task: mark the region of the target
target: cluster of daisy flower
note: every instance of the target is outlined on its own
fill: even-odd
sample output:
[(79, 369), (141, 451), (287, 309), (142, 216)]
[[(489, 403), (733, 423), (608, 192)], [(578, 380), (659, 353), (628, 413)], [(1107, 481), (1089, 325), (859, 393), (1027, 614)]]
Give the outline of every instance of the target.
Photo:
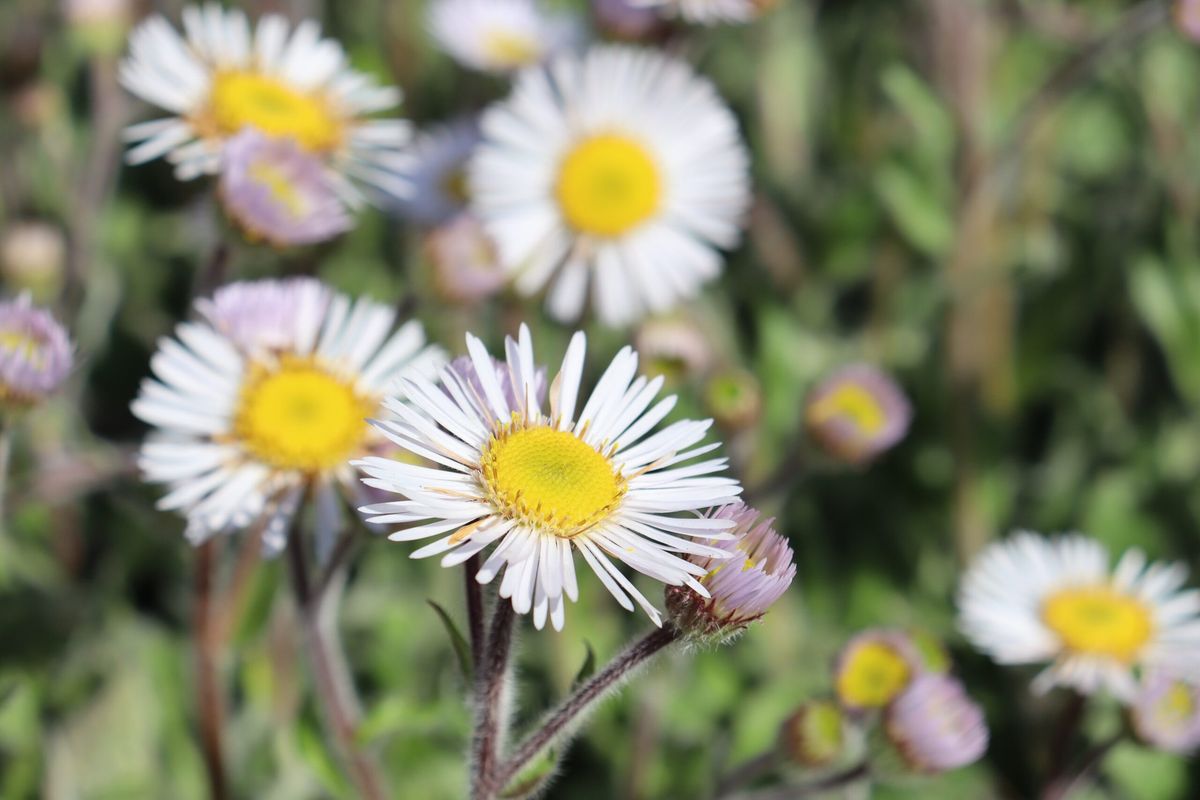
[(942, 644), (924, 632), (877, 628), (860, 633), (847, 642), (835, 662), (833, 678), (835, 700), (818, 700), (803, 707), (784, 724), (780, 741), (791, 761), (813, 768), (827, 768), (853, 759), (865, 762), (872, 777), (885, 779), (897, 773), (935, 774), (965, 766), (984, 756), (990, 736), (981, 708), (969, 698), (961, 682), (950, 673), (951, 663)]
[(408, 192), (400, 172), (406, 166), (410, 127), (406, 121), (373, 117), (400, 104), (399, 90), (376, 85), (369, 77), (348, 67), (345, 51), (336, 42), (323, 38), (318, 25), (310, 20), (294, 27), (280, 15), (266, 15), (253, 26), (242, 11), (210, 3), (183, 9), (183, 35), (161, 16), (150, 16), (129, 35), (129, 53), (120, 66), (120, 81), (132, 94), (165, 111), (167, 116), (128, 127), (128, 161), (134, 165), (165, 156), (180, 181), (218, 174), (220, 200), (230, 219), (250, 237), (280, 247), (310, 244), (334, 237), (352, 226), (349, 210), (364, 201), (363, 187), (388, 193)]

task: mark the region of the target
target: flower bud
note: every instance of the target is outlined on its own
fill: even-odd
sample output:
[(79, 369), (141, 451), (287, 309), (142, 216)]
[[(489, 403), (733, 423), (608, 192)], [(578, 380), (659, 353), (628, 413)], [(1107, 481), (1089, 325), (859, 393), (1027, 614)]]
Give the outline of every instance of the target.
[(916, 678), (886, 709), (884, 717), (884, 732), (911, 770), (921, 773), (934, 774), (965, 766), (979, 759), (987, 750), (989, 734), (982, 709), (968, 697), (960, 681), (948, 675), (924, 674)]
[(860, 711), (882, 708), (894, 700), (923, 669), (921, 655), (910, 639), (900, 631), (877, 629), (862, 632), (851, 639), (838, 656), (835, 667), (835, 686), (838, 699), (848, 709)]
[(852, 365), (837, 370), (822, 381), (810, 395), (806, 403), (805, 420), (809, 433), (819, 446), (831, 457), (849, 464), (858, 465), (867, 463), (899, 442), (907, 432), (912, 414), (909, 401), (893, 380), (882, 372), (868, 365)]
[(1138, 739), (1147, 745), (1164, 751), (1185, 755), (1200, 749), (1200, 685), (1158, 670), (1145, 678), (1129, 710), (1131, 725)]
[(789, 762), (805, 768), (822, 768), (837, 762), (846, 750), (848, 722), (842, 709), (835, 701), (822, 699), (806, 702), (785, 721), (781, 727), (779, 743), (781, 753)]
[(433, 267), (433, 288), (445, 302), (457, 305), (475, 305), (499, 292), (507, 281), (507, 276), (500, 262), (493, 242), (475, 216), (464, 213), (437, 227), (427, 235), (424, 245), (426, 255)]
[(0, 401), (6, 410), (22, 410), (34, 405), (56, 390), (67, 376), (73, 366), (73, 349), (65, 329), (44, 309), (33, 307), (27, 293), (16, 299), (0, 302)]
[(688, 543), (689, 560), (707, 570), (706, 574), (692, 585), (668, 586), (666, 593), (667, 610), (676, 626), (693, 637), (727, 639), (764, 615), (789, 587), (796, 573), (792, 551), (786, 540), (773, 530), (773, 519), (759, 521), (759, 511), (741, 503), (734, 503), (722, 507), (711, 514), (710, 519), (733, 520), (732, 538), (716, 540), (715, 546)]
[(705, 389), (705, 400), (709, 412), (718, 423), (728, 430), (743, 430), (754, 425), (760, 417), (762, 408), (762, 396), (761, 387), (756, 377), (748, 372), (740, 370), (727, 370), (712, 376)]
[(29, 291), (37, 297), (55, 292), (61, 283), (66, 256), (66, 242), (62, 231), (56, 226), (40, 221), (17, 222), (5, 231), (0, 244), (0, 269), (6, 282), (16, 288)]

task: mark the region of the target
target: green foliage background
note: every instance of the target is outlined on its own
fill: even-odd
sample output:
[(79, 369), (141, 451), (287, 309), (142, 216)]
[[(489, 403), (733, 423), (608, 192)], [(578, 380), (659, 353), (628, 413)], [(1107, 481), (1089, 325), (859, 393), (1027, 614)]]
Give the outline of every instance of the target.
[[(829, 662), (846, 636), (869, 625), (918, 625), (948, 639), (962, 677), (987, 708), (995, 740), (986, 761), (938, 780), (878, 790), (881, 798), (1033, 797), (1047, 760), (1047, 734), (1061, 698), (1038, 701), (1027, 692), (1031, 670), (1002, 670), (969, 650), (953, 630), (953, 595), (963, 558), (1012, 527), (1087, 531), (1117, 550), (1132, 546), (1199, 568), (1200, 382), (1200, 136), (1200, 50), (1165, 22), (1080, 62), (1095, 42), (1130, 27), (1134, 5), (1113, 0), (784, 0), (760, 25), (680, 31), (668, 45), (713, 78), (737, 113), (753, 152), (757, 197), (745, 244), (730, 256), (724, 277), (686, 312), (708, 330), (723, 363), (756, 375), (764, 399), (761, 418), (749, 431), (724, 432), (738, 472), (753, 493), (782, 463), (806, 465), (793, 482), (758, 499), (794, 543), (800, 574), (786, 601), (731, 648), (666, 658), (600, 711), (568, 757), (551, 797), (705, 798), (720, 770), (767, 747), (792, 706), (830, 688)], [(71, 322), (81, 366), (65, 392), (18, 426), (0, 555), (0, 798), (186, 798), (205, 796), (191, 685), (190, 590), (193, 559), (176, 516), (153, 510), (157, 492), (138, 483), (131, 456), (144, 430), (127, 411), (157, 340), (185, 315), (197, 276), (225, 229), (204, 181), (178, 185), (165, 164), (120, 168), (118, 126), (148, 113), (113, 88), (120, 32), (68, 30), (55, 3), (9, 0), (0, 9), (0, 227), (47, 219), (69, 236), (72, 271), (32, 287)], [(460, 574), (407, 558), (407, 547), (374, 540), (358, 557), (345, 594), (342, 630), (368, 715), (361, 735), (378, 749), (399, 798), (460, 797), (469, 717), (452, 651), (427, 597), (461, 616)], [(235, 618), (225, 672), (232, 702), (228, 747), (239, 798), (350, 797), (318, 720), (280, 564), (258, 568)], [(317, 251), (285, 255), (236, 245), (229, 277), (315, 272), (339, 288), (401, 303), (455, 352), (468, 328), (494, 343), (526, 318), (544, 359), (556, 362), (570, 332), (545, 320), (536, 304), (506, 297), (480, 310), (447, 309), (434, 298), (415, 231), (372, 210), (349, 237)], [(423, 31), (421, 3), (247, 3), (319, 16), (360, 67), (405, 88), (405, 114), (421, 123), (443, 120), (505, 95), (503, 82), (465, 73), (436, 51)], [(868, 470), (837, 469), (809, 453), (799, 426), (803, 395), (830, 366), (865, 358), (894, 372), (917, 409), (911, 436)], [(590, 578), (562, 633), (522, 631), (519, 681), (526, 717), (562, 696), (591, 645), (602, 660), (649, 623), (620, 610)], [(1200, 795), (1199, 767), (1128, 744), (1117, 749), (1084, 797), (1166, 800)], [(702, 379), (677, 378), (681, 417), (705, 414)], [(589, 368), (599, 369), (627, 334), (593, 329)], [(1086, 730), (1097, 739), (1117, 725), (1115, 708), (1094, 706)], [(7, 291), (28, 281), (7, 270)]]

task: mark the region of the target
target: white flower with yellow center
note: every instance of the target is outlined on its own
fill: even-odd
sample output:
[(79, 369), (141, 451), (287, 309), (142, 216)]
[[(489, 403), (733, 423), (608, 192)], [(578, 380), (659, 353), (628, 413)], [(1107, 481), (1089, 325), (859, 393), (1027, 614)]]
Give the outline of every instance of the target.
[(687, 21), (710, 25), (721, 23), (744, 23), (755, 19), (776, 5), (780, 0), (629, 0), (633, 7), (654, 8), (678, 15)]
[(468, 169), (473, 208), (496, 241), (503, 265), (513, 274), (518, 291), (530, 295), (552, 283), (546, 302), (551, 313), (560, 320), (578, 319), (591, 288), (592, 302), (602, 322), (625, 326), (650, 311), (665, 311), (698, 292), (702, 284), (720, 274), (722, 257), (716, 248), (736, 245), (749, 197), (748, 159), (734, 118), (709, 81), (697, 76), (685, 62), (653, 51), (621, 46), (598, 46), (583, 56), (559, 59), (548, 69), (530, 69), (521, 74), (511, 97), (483, 114), (483, 140)]
[(574, 46), (582, 38), (578, 20), (569, 15), (548, 10), (535, 0), (434, 0), (429, 11), (429, 31), (443, 50), (462, 65), (483, 72), (506, 73), (542, 62)]
[(664, 381), (637, 376), (637, 354), (628, 346), (618, 353), (585, 402), (579, 403), (585, 347), (585, 335), (576, 332), (549, 392), (549, 414), (538, 400), (540, 382), (528, 329), (522, 326), (518, 340), (506, 340), (507, 364), (494, 363), (480, 340), (467, 335), (471, 368), (446, 368), (439, 386), (418, 377), (402, 380), (400, 398), (384, 401), (396, 418), (375, 423), (395, 444), (440, 466), (431, 468), (373, 456), (359, 461), (368, 485), (404, 498), (362, 508), (372, 524), (407, 524), (389, 537), (399, 542), (438, 537), (412, 554), (415, 559), (442, 554), (442, 566), (455, 566), (495, 544), (475, 578), (486, 584), (504, 570), (499, 592), (519, 614), (531, 613), (538, 629), (549, 619), (557, 630), (565, 623), (564, 598), (578, 599), (574, 555), (577, 551), (622, 606), (631, 611), (635, 600), (658, 625), (660, 613), (614, 564), (614, 560), (670, 586), (687, 585), (706, 598), (710, 593), (699, 580), (709, 569), (686, 559), (688, 555), (728, 558), (729, 551), (693, 540), (729, 540), (733, 519), (698, 516), (697, 511), (729, 502), (742, 491), (734, 479), (714, 476), (725, 468), (726, 458), (687, 463), (719, 445), (699, 445), (712, 421), (679, 421), (651, 433), (676, 404), (674, 395), (654, 402)]
[(155, 377), (146, 380), (133, 407), (135, 415), (156, 428), (141, 449), (139, 464), (148, 481), (165, 484), (170, 490), (158, 505), (187, 515), (187, 537), (196, 544), (216, 532), (244, 527), (265, 518), (265, 542), (270, 549), (282, 545), (289, 521), (306, 489), (317, 505), (317, 548), (328, 547), (341, 517), (338, 489), (358, 489), (348, 462), (385, 442), (365, 420), (378, 412), (382, 395), (400, 375), (434, 375), (443, 358), (435, 348), (425, 348), (422, 326), (413, 320), (394, 331), (395, 311), (365, 298), (354, 302), (313, 279), (235, 283), (196, 305), (205, 320), (180, 324), (176, 339), (163, 339), (150, 364)]
[(283, 16), (265, 15), (253, 29), (241, 10), (225, 10), (215, 3), (183, 9), (183, 37), (161, 16), (152, 16), (130, 35), (129, 54), (120, 66), (120, 81), (131, 93), (171, 113), (169, 117), (133, 125), (125, 133), (133, 145), (126, 157), (133, 165), (164, 156), (175, 165), (178, 179), (187, 180), (219, 171), (224, 143), (247, 127), (267, 136), (292, 139), (300, 148), (325, 160), (331, 167), (347, 200), (360, 198), (350, 178), (402, 197), (409, 187), (396, 173), (408, 163), (403, 150), (410, 137), (409, 124), (398, 119), (370, 119), (370, 115), (398, 106), (400, 94), (396, 88), (377, 86), (370, 78), (347, 67), (346, 52), (334, 41), (321, 38), (319, 25), (307, 20), (292, 30)]
[(989, 546), (977, 559), (963, 581), (959, 596), (960, 628), (977, 647), (1002, 664), (1051, 663), (1033, 684), (1036, 692), (1063, 684), (1087, 695), (1106, 689), (1120, 699), (1129, 700), (1137, 691), (1136, 672), (1149, 668), (1162, 668), (1180, 674), (1200, 674), (1200, 591), (1181, 591), (1188, 572), (1181, 564), (1148, 564), (1141, 551), (1129, 550), (1110, 571), (1108, 554), (1101, 544), (1080, 534), (1048, 538), (1022, 531), (1008, 540)]

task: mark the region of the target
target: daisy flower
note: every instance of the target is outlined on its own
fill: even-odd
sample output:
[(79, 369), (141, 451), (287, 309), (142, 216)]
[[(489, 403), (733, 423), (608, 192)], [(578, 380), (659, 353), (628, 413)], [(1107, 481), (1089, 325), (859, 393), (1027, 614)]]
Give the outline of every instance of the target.
[(522, 325), (518, 339), (505, 341), (506, 364), (495, 363), (477, 338), (466, 336), (473, 374), (465, 375), (462, 367), (442, 370), (440, 386), (416, 376), (400, 381), (400, 396), (384, 402), (395, 418), (373, 423), (396, 445), (438, 465), (427, 468), (375, 456), (356, 461), (370, 486), (403, 498), (362, 508), (370, 523), (407, 525), (390, 535), (396, 541), (435, 540), (413, 552), (414, 559), (440, 555), (443, 567), (455, 566), (495, 544), (475, 578), (486, 585), (504, 570), (499, 592), (519, 614), (531, 613), (539, 630), (548, 619), (560, 631), (565, 619), (564, 599), (579, 597), (573, 554), (577, 552), (622, 606), (631, 611), (635, 600), (658, 626), (661, 615), (615, 564), (614, 560), (671, 586), (687, 585), (706, 598), (710, 591), (698, 580), (710, 571), (686, 556), (728, 557), (728, 551), (693, 539), (729, 540), (733, 519), (697, 516), (695, 512), (733, 500), (741, 491), (735, 479), (713, 476), (727, 465), (723, 457), (688, 463), (719, 445), (699, 445), (712, 421), (679, 421), (651, 433), (676, 404), (673, 395), (655, 402), (663, 380), (637, 377), (637, 354), (628, 346), (619, 352), (584, 403), (580, 394), (586, 337), (576, 332), (549, 390), (549, 412), (538, 398), (540, 371), (535, 365), (530, 332)]
[(779, 0), (630, 0), (631, 6), (647, 8), (657, 8), (678, 15), (687, 21), (710, 25), (721, 23), (743, 23), (755, 19), (776, 5)]
[(478, 119), (473, 117), (421, 132), (416, 138), (411, 149), (410, 165), (404, 174), (414, 189), (399, 207), (404, 215), (421, 225), (432, 226), (447, 222), (464, 212), (469, 202), (465, 166), (480, 140)]
[(982, 708), (968, 697), (960, 681), (948, 675), (924, 674), (916, 678), (887, 708), (884, 715), (884, 732), (912, 770), (929, 775), (962, 767), (977, 761), (987, 750), (989, 734)]
[(551, 13), (535, 0), (434, 0), (429, 13), (429, 28), (432, 35), (443, 50), (461, 64), (475, 70), (493, 73), (506, 73), (542, 62), (576, 45), (581, 38), (579, 25), (574, 17), (561, 13)]
[(869, 462), (901, 441), (907, 432), (912, 418), (912, 407), (900, 387), (887, 375), (874, 367), (864, 364), (854, 364), (840, 368), (825, 378), (811, 393), (806, 400), (804, 413), (807, 430), (816, 443), (830, 456), (849, 464), (860, 465)]
[(15, 299), (0, 302), (0, 405), (9, 410), (20, 410), (34, 405), (55, 391), (70, 373), (74, 360), (73, 347), (66, 331), (47, 310), (33, 306), (28, 292)]
[(394, 330), (395, 312), (387, 306), (365, 299), (354, 301), (311, 278), (234, 283), (196, 304), (202, 320), (180, 324), (173, 339), (162, 339), (150, 365), (154, 376), (145, 381), (133, 406), (135, 415), (155, 428), (142, 447), (138, 463), (147, 480), (169, 487), (158, 506), (186, 514), (188, 539), (197, 544), (216, 533), (264, 521), (264, 545), (276, 551), (284, 544), (290, 518), (307, 489), (316, 503), (318, 556), (326, 552), (340, 523), (339, 488), (346, 493), (357, 486), (348, 461), (384, 443), (365, 419), (377, 412), (385, 390), (401, 375), (435, 374), (442, 358), (435, 348), (425, 348), (422, 326), (413, 320)]
[(520, 75), (510, 98), (485, 112), (482, 122), (484, 140), (468, 168), (472, 206), (496, 241), (502, 262), (523, 294), (532, 294), (551, 284), (546, 303), (553, 317), (566, 321), (579, 318), (591, 286), (592, 303), (603, 323), (628, 325), (649, 311), (664, 311), (698, 292), (701, 285), (719, 275), (723, 259), (716, 248), (736, 245), (749, 196), (748, 159), (733, 116), (707, 80), (697, 76), (685, 62), (653, 51), (623, 46), (597, 46), (582, 56), (561, 58), (549, 69), (529, 69)]
[(1034, 691), (1043, 692), (1058, 684), (1089, 695), (1104, 689), (1126, 701), (1137, 691), (1135, 671), (1156, 666), (1186, 674), (1200, 674), (1200, 591), (1181, 591), (1188, 572), (1181, 564), (1148, 564), (1142, 551), (1129, 550), (1111, 570), (1107, 550), (1095, 540), (1077, 534), (1048, 538), (1022, 531), (1007, 541), (992, 544), (978, 557), (963, 580), (959, 595), (960, 627), (974, 645), (1001, 664), (1050, 664), (1034, 681)]
[(1187, 756), (1200, 748), (1200, 684), (1195, 683), (1200, 677), (1193, 674), (1189, 680), (1158, 671), (1145, 678), (1131, 705), (1129, 715), (1132, 727), (1139, 740), (1148, 745), (1169, 752)]
[(127, 154), (128, 163), (139, 164), (164, 155), (174, 165), (178, 179), (187, 180), (218, 171), (225, 143), (245, 128), (253, 128), (267, 136), (292, 139), (303, 150), (324, 159), (334, 170), (342, 193), (353, 201), (361, 197), (348, 180), (353, 178), (402, 197), (409, 187), (394, 174), (407, 163), (402, 151), (410, 136), (406, 121), (370, 119), (369, 115), (398, 106), (400, 94), (396, 88), (376, 86), (370, 78), (349, 68), (344, 50), (334, 41), (321, 38), (319, 26), (310, 19), (292, 30), (283, 16), (266, 15), (252, 28), (244, 13), (211, 3), (183, 9), (183, 37), (163, 17), (155, 15), (142, 23), (130, 35), (129, 54), (120, 65), (120, 81), (131, 93), (169, 112), (170, 116), (128, 127), (125, 137), (134, 145)]
[(261, 240), (280, 248), (319, 243), (333, 238), (352, 228), (352, 221), (323, 164), (299, 148), (293, 140), (269, 138), (253, 129), (245, 129), (228, 141), (224, 149), (218, 196), (228, 216), (252, 241)]

